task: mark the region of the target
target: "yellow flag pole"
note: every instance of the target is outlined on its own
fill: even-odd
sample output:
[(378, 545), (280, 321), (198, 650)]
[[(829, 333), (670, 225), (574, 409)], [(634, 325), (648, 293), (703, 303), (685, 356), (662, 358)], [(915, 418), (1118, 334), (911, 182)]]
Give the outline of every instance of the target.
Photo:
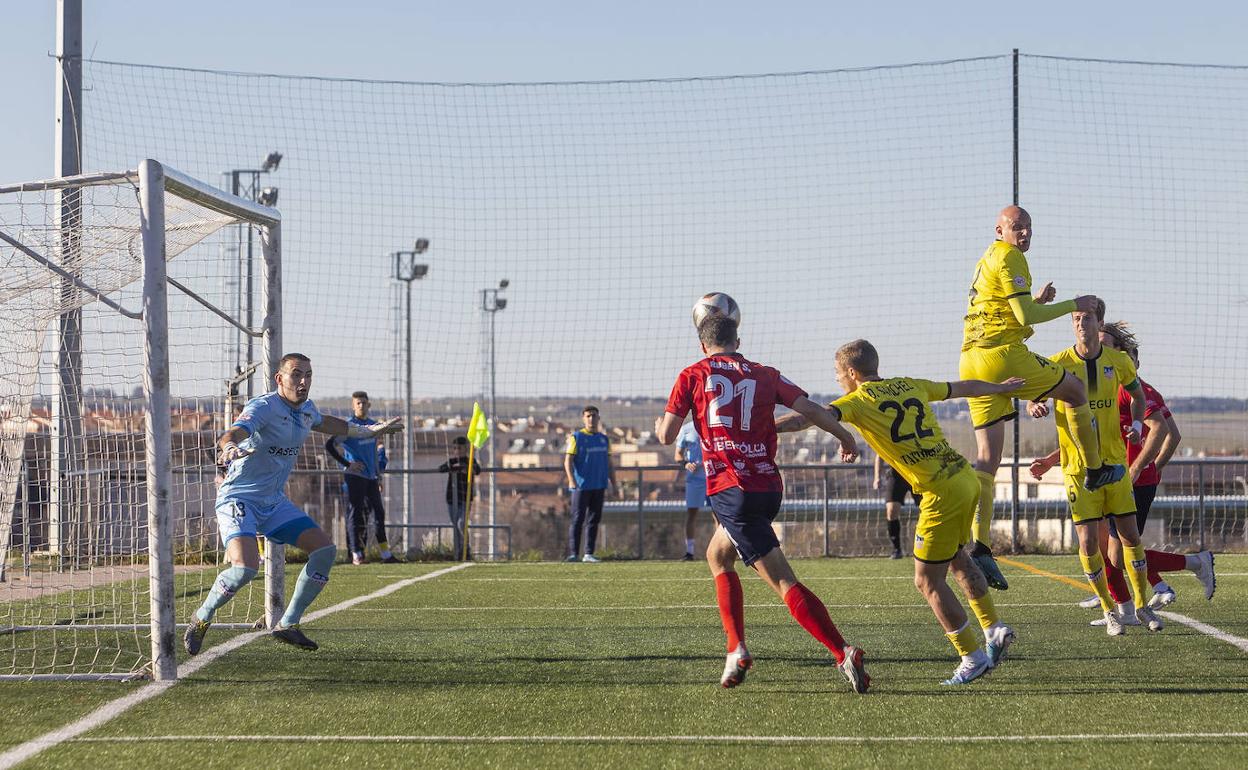
[(469, 441), (469, 448), (466, 493), (465, 510), (462, 528), (462, 543), (461, 560), (467, 561), (469, 524), (470, 514), (473, 497), (473, 474), (475, 445)]

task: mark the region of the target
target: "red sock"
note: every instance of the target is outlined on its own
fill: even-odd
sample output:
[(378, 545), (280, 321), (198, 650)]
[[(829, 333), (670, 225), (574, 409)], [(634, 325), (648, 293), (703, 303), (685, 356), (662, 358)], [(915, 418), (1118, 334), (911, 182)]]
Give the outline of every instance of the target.
[(1132, 598), (1129, 587), (1125, 579), (1124, 572), (1106, 561), (1105, 567), (1106, 577), (1110, 594), (1114, 601), (1120, 604), (1132, 600)]
[(1148, 568), (1148, 579), (1151, 585), (1155, 585), (1162, 580), (1160, 573), (1165, 572), (1180, 571), (1186, 569), (1186, 556), (1182, 554), (1152, 550), (1145, 550)]
[(803, 628), (832, 652), (838, 664), (844, 660), (846, 643), (829, 616), (825, 606), (818, 597), (798, 582), (785, 594), (784, 599), (793, 617)]
[(743, 594), (739, 577), (735, 571), (720, 573), (715, 578), (717, 599), (721, 620), (727, 639), (727, 652), (733, 652), (744, 640), (744, 621)]

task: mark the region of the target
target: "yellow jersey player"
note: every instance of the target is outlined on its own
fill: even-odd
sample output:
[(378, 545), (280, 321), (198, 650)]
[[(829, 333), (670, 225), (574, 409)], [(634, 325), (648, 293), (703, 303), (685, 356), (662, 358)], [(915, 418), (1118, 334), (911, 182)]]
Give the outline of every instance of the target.
[[(904, 377), (880, 378), (877, 351), (867, 340), (857, 340), (842, 346), (835, 354), (836, 378), (845, 395), (827, 407), (843, 422), (854, 425), (882, 459), (910, 484), (919, 500), (920, 511), (913, 548), (916, 585), (929, 604), (962, 661), (945, 685), (967, 684), (995, 667), (1015, 638), (1013, 630), (999, 621), (984, 575), (962, 546), (967, 542), (980, 488), (967, 460), (948, 444), (929, 406), (931, 401), (1011, 392), (1025, 383), (1017, 377), (998, 384), (980, 381), (938, 382)], [(984, 632), (986, 650), (981, 648), (966, 613), (946, 581), (950, 565)], [(777, 421), (777, 431), (800, 430), (809, 423), (794, 413)]]
[[(1092, 491), (1085, 485), (1087, 466), (1077, 447), (1071, 407), (1059, 401), (1055, 414), (1062, 471), (1072, 518), (1077, 530), (1080, 562), (1089, 583), (1100, 600), (1108, 635), (1125, 634), (1123, 618), (1110, 595), (1098, 533), (1102, 519), (1111, 516), (1122, 546), (1119, 567), (1126, 574), (1134, 599), (1136, 617), (1152, 630), (1160, 630), (1163, 625), (1147, 605), (1151, 592), (1147, 579), (1147, 559), (1137, 526), (1136, 507), (1131, 480), (1128, 476)], [(1127, 451), (1119, 420), (1118, 391), (1122, 388), (1131, 396), (1131, 423), (1124, 438), (1133, 443), (1139, 440), (1145, 409), (1145, 397), (1133, 362), (1126, 353), (1101, 344), (1099, 319), (1095, 312), (1077, 312), (1072, 315), (1076, 344), (1051, 357), (1067, 374), (1083, 382), (1089, 395), (1097, 444), (1106, 463), (1126, 463)], [(1030, 413), (1037, 418), (1048, 414), (1048, 407), (1038, 399), (1031, 404)]]
[(1103, 464), (1095, 439), (1095, 433), (1084, 384), (1046, 359), (1032, 353), (1023, 343), (1033, 334), (1032, 326), (1076, 311), (1093, 312), (1097, 297), (1089, 295), (1053, 304), (1055, 292), (1051, 282), (1032, 295), (1032, 279), (1025, 255), (1033, 234), (1031, 215), (1016, 205), (1001, 210), (996, 227), (997, 238), (977, 264), (969, 295), (959, 367), (961, 378), (998, 382), (1012, 376), (1024, 379), (1027, 384), (1013, 395), (995, 394), (968, 398), (977, 445), (976, 473), (980, 487), (974, 530), (975, 545), (973, 555), (992, 587), (1003, 590), (1009, 587), (991, 555), (990, 536), (995, 476), (1001, 461), (1004, 439), (1004, 423), (1018, 417), (1011, 398), (1039, 400), (1051, 397), (1068, 405), (1075, 444), (1088, 473), (1083, 486), (1093, 491), (1124, 477), (1124, 465)]

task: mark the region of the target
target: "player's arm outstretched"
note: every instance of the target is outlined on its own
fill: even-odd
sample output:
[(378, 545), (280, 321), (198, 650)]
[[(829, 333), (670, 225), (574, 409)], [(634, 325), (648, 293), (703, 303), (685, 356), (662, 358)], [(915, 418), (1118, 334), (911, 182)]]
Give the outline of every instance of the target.
[(1050, 304), (1055, 297), (1056, 292), (1051, 282), (1045, 285), (1035, 296), (1025, 293), (1009, 298), (1008, 302), (1016, 319), (1021, 325), (1028, 326), (1049, 321), (1074, 312), (1095, 312), (1097, 297), (1093, 295), (1085, 295), (1061, 302)]
[(1026, 381), (1022, 378), (1012, 377), (999, 383), (995, 383), (979, 380), (966, 380), (949, 382), (949, 395), (945, 398), (950, 399), (982, 396), (1009, 393), (1025, 385)]
[[(845, 462), (852, 462), (856, 460), (859, 454), (854, 437), (840, 422), (838, 413), (834, 410), (823, 407), (803, 396), (796, 399), (791, 407), (795, 413), (805, 420), (807, 425), (812, 424), (835, 436), (840, 444), (840, 457)], [(777, 432), (780, 432), (779, 420), (777, 422)]]
[(320, 423), (313, 427), (313, 431), (334, 436), (345, 436), (352, 439), (359, 439), (378, 438), (382, 436), (402, 431), (404, 428), (401, 417), (395, 417), (384, 422), (365, 425), (350, 423), (338, 417), (323, 415)]

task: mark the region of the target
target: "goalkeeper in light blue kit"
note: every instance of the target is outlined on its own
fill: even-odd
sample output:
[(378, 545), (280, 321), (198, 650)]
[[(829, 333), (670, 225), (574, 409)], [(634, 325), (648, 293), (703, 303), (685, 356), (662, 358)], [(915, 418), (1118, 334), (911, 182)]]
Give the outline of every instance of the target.
[(298, 627), (303, 613), (327, 583), (337, 550), (327, 534), (284, 495), (285, 484), (310, 431), (361, 439), (374, 438), (404, 429), (397, 418), (380, 424), (355, 425), (333, 416), (322, 416), (308, 397), (313, 374), (309, 357), (293, 352), (282, 357), (275, 379), (277, 389), (249, 401), (231, 428), (218, 439), (219, 463), (229, 469), (216, 498), (217, 527), (230, 565), (219, 574), (207, 598), (191, 619), (183, 640), (188, 654), (198, 654), (214, 614), (257, 574), (260, 561), (256, 536), (262, 534), (274, 543), (292, 544), (309, 554), (285, 612), (271, 634), (275, 639), (309, 651), (318, 648)]

